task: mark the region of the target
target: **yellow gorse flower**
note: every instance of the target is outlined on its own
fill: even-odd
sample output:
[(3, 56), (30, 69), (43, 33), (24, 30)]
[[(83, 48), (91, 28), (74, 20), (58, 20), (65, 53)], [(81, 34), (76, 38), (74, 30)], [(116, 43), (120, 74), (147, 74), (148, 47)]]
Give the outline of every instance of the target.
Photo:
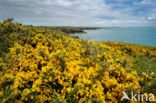
[[(94, 101), (105, 103), (108, 102), (116, 103), (121, 102), (122, 92), (127, 90), (131, 88), (135, 90), (141, 90), (140, 82), (143, 83), (147, 76), (151, 81), (154, 74), (154, 72), (148, 73), (144, 72), (140, 73), (133, 69), (136, 67), (140, 68), (137, 64), (135, 57), (128, 54), (128, 51), (140, 56), (144, 56), (149, 53), (146, 52), (150, 50), (151, 55), (155, 55), (155, 51), (148, 49), (144, 49), (143, 47), (127, 46), (121, 43), (101, 42), (103, 43), (73, 38), (64, 34), (60, 32), (54, 31), (50, 31), (46, 34), (46, 29), (39, 29), (32, 30), (28, 27), (22, 28), (28, 31), (29, 35), (21, 39), (19, 43), (18, 39), (9, 49), (9, 52), (7, 53), (5, 58), (9, 64), (9, 66), (4, 66), (5, 62), (0, 57), (0, 67), (2, 67), (3, 73), (0, 77), (0, 100), (5, 101), (5, 97), (9, 97), (6, 91), (14, 95), (8, 99), (12, 100), (16, 98), (18, 102), (30, 102), (33, 100), (36, 102), (64, 102), (86, 102), (90, 103)], [(143, 75), (145, 77), (140, 77), (139, 75)], [(10, 24), (6, 23), (5, 22), (5, 26)], [(147, 85), (151, 85), (150, 81)]]

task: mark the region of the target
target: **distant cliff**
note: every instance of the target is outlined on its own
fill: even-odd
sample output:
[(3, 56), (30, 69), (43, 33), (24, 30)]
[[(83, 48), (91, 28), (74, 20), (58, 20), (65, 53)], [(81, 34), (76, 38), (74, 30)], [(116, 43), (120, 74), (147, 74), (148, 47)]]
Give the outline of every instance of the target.
[(49, 30), (50, 29), (51, 30), (55, 30), (59, 31), (70, 34), (75, 33), (85, 33), (84, 29), (85, 30), (91, 30), (102, 29), (99, 27), (80, 27), (66, 26), (37, 26), (37, 28), (40, 28), (38, 29), (43, 28)]

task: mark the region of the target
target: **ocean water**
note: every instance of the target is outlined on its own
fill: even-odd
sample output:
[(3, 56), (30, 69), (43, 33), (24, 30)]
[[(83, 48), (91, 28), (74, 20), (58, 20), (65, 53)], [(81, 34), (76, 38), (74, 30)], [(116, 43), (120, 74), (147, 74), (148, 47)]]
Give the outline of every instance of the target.
[(137, 44), (145, 45), (149, 46), (153, 46), (156, 47), (156, 27), (122, 27), (124, 28), (120, 27), (122, 28), (112, 28), (93, 30), (83, 30), (88, 33), (83, 34), (81, 33), (82, 34), (76, 33), (78, 34), (73, 34), (71, 35), (78, 36), (79, 38), (95, 41), (106, 41), (123, 42)]

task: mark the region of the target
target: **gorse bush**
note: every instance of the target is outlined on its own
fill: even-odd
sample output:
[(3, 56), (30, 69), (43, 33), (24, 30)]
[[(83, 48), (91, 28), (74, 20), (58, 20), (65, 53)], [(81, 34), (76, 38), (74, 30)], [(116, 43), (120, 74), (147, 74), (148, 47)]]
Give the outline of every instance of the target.
[[(128, 91), (130, 88), (136, 91), (143, 92), (143, 86), (148, 82), (152, 81), (152, 77), (154, 77), (154, 73), (152, 71), (146, 72), (147, 71), (141, 72), (137, 71), (141, 66), (135, 56), (143, 56), (143, 58), (148, 59), (150, 54), (150, 58), (154, 58), (156, 55), (156, 50), (151, 47), (139, 47), (135, 46), (127, 47), (131, 44), (114, 43), (104, 42), (103, 43), (79, 39), (73, 38), (61, 32), (52, 31), (48, 31), (43, 28), (38, 29), (32, 26), (23, 26), (17, 22), (16, 24), (9, 20), (0, 24), (1, 30), (1, 38), (8, 36), (9, 41), (5, 39), (0, 41), (2, 46), (1, 53), (5, 54), (5, 56), (1, 55), (0, 62), (0, 101), (5, 102), (53, 102), (64, 103), (93, 102), (97, 103), (114, 102), (120, 102), (123, 95), (121, 91)], [(2, 42), (7, 41), (8, 42), (7, 51), (4, 50), (4, 46), (6, 42)]]

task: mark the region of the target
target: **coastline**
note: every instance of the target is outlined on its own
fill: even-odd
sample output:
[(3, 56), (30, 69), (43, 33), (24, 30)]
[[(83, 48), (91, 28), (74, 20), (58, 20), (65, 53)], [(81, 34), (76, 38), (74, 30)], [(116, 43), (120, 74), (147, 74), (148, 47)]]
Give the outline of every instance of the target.
[(73, 35), (81, 38), (85, 40), (97, 41), (101, 42), (105, 41), (118, 42), (122, 42), (134, 44), (141, 45), (156, 47), (156, 43), (155, 38), (156, 40), (156, 34), (155, 36), (156, 29), (154, 28), (146, 27), (148, 28), (143, 27), (129, 28), (121, 28), (117, 27), (119, 28), (114, 28), (94, 30), (93, 31), (91, 30), (85, 30), (85, 32), (88, 32), (84, 35), (82, 35), (78, 33), (74, 34)]

